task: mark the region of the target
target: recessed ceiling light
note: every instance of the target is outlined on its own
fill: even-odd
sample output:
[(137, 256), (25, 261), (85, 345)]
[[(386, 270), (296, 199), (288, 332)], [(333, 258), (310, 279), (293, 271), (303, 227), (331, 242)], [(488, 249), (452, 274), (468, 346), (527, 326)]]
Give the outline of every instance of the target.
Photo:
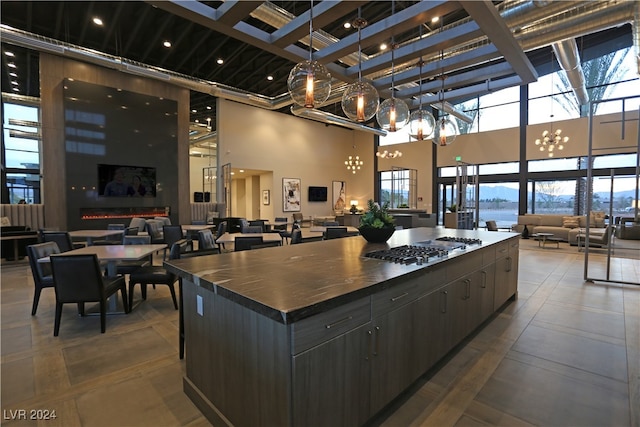
[(99, 25), (97, 26), (102, 26), (103, 24), (103, 23), (102, 19), (98, 17), (94, 17), (92, 20), (94, 24)]
[(388, 45), (387, 44), (383, 42), (384, 43), (381, 43), (379, 48), (382, 52), (382, 50), (386, 50), (388, 47)]
[(11, 68), (17, 68), (17, 66), (13, 63), (8, 63), (8, 67)]
[(16, 81), (13, 81), (12, 79), (11, 83), (12, 85), (16, 85), (16, 86), (20, 84)]
[(244, 173), (246, 171), (242, 169), (239, 170), (240, 173)]
[(222, 58), (218, 58), (216, 62), (217, 62), (217, 64), (221, 65), (225, 62), (224, 61)]
[(170, 41), (166, 40), (163, 42), (163, 46), (167, 48), (170, 48), (172, 44), (171, 43)]
[(435, 18), (434, 16), (431, 20), (431, 23), (435, 23), (439, 22), (439, 18), (440, 19), (437, 15)]
[(210, 110), (213, 108), (210, 106), (205, 107), (208, 109), (206, 110)]
[(13, 52), (9, 51), (5, 51), (5, 55), (9, 57), (15, 57), (15, 54)]
[(267, 78), (268, 81), (273, 81), (274, 79), (275, 78), (271, 75), (268, 75)]
[(191, 112), (193, 113), (197, 113), (197, 110), (196, 109), (192, 109)]
[(13, 87), (13, 89), (12, 87), (13, 91), (19, 92), (20, 89), (17, 87)]
[(195, 123), (199, 123), (199, 120), (197, 119), (194, 120)]
[(350, 29), (351, 27), (351, 22), (348, 22), (348, 21), (344, 23), (343, 26), (346, 29)]
[(18, 77), (17, 73), (12, 72), (8, 74), (11, 76), (12, 77)]

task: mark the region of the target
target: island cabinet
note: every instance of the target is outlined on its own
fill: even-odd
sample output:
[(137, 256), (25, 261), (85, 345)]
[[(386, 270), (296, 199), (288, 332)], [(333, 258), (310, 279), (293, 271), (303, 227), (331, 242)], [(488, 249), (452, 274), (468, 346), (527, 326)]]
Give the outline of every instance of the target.
[(496, 252), (495, 291), (494, 306), (495, 311), (509, 299), (517, 296), (517, 286), (519, 254), (519, 239), (511, 239), (511, 240), (503, 242), (497, 245)]
[[(517, 247), (507, 233), (488, 233), (497, 240), (428, 266), (394, 264), (379, 260), (343, 257), (340, 252), (362, 254), (362, 238), (351, 238), (298, 245), (304, 248), (275, 248), (253, 251), (265, 254), (263, 262), (244, 253), (170, 261), (169, 267), (182, 277), (185, 316), (186, 360), (185, 392), (214, 425), (259, 426), (358, 426), (366, 423), (433, 366), (516, 292)], [(304, 264), (307, 257), (320, 267), (317, 274), (309, 273), (303, 280), (278, 284), (287, 274), (275, 279), (258, 274), (234, 273), (231, 265), (241, 268), (251, 261), (254, 271), (273, 263), (272, 253), (285, 268), (311, 269)], [(300, 305), (300, 300), (330, 292), (333, 286), (350, 289), (335, 300)], [(428, 232), (414, 229), (409, 236), (416, 241)], [(269, 309), (279, 305), (293, 307), (287, 311)], [(347, 272), (359, 277), (357, 285)], [(324, 253), (333, 254), (323, 261)], [(359, 282), (372, 282), (364, 287)], [(327, 278), (331, 270), (336, 275)], [(308, 283), (318, 283), (317, 289)]]

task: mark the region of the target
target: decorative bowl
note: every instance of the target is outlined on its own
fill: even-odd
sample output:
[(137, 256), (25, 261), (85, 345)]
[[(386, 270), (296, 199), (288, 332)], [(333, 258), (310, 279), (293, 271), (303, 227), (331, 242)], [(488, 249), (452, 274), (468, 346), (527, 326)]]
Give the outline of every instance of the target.
[(366, 240), (371, 243), (383, 243), (387, 241), (393, 234), (395, 230), (395, 227), (385, 227), (381, 228), (365, 227), (360, 227), (359, 231), (362, 237)]

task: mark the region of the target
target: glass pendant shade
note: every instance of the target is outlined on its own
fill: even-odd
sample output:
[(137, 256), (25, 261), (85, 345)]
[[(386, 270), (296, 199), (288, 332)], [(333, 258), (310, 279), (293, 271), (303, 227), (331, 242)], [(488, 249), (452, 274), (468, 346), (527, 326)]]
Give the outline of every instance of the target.
[(343, 94), (342, 101), (342, 110), (349, 119), (359, 122), (365, 122), (372, 118), (376, 113), (380, 104), (378, 93), (374, 86), (367, 82), (363, 81), (358, 81), (348, 85)]
[(409, 121), (409, 135), (413, 138), (420, 141), (427, 139), (433, 133), (435, 126), (435, 119), (431, 113), (424, 110), (419, 109), (410, 114)]
[(386, 130), (390, 132), (394, 132), (403, 127), (408, 123), (410, 114), (408, 106), (403, 100), (392, 97), (383, 101), (380, 105), (376, 114), (377, 121), (381, 129)]
[(287, 82), (289, 92), (292, 98), (295, 103), (306, 108), (312, 108), (319, 106), (327, 100), (330, 94), (331, 88), (331, 76), (325, 66), (317, 61), (311, 61), (307, 60), (297, 64), (290, 72)]
[(437, 124), (434, 129), (433, 143), (440, 146), (446, 146), (450, 145), (454, 142), (459, 131), (458, 127), (456, 122), (447, 117), (443, 117), (445, 118), (438, 119)]

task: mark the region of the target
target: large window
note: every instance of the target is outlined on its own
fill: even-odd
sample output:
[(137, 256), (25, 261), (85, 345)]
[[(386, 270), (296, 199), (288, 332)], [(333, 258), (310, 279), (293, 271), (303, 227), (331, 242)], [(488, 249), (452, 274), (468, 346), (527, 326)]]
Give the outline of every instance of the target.
[(27, 203), (40, 203), (40, 142), (39, 107), (35, 105), (7, 102), (3, 100), (4, 116), (3, 129), (5, 149), (4, 154), (4, 167), (6, 184), (8, 191), (8, 200), (2, 200), (3, 203), (18, 203), (23, 200)]
[(406, 207), (415, 209), (417, 204), (417, 170), (395, 169), (393, 170), (380, 172), (380, 179), (381, 187), (380, 202), (383, 203), (389, 202), (391, 208)]

